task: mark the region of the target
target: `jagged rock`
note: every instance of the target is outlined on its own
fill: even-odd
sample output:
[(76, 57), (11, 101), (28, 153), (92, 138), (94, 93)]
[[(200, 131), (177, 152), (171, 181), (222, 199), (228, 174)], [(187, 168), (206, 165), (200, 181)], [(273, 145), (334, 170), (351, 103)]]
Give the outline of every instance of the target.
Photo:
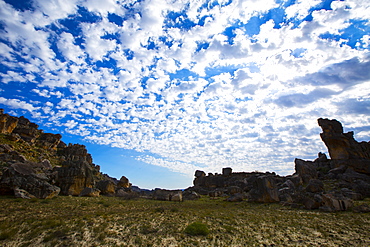
[(119, 181), (117, 185), (117, 187), (127, 188), (131, 187), (131, 185), (129, 181), (129, 179), (124, 176), (122, 176)]
[(323, 202), (323, 206), (319, 208), (325, 211), (344, 211), (350, 209), (353, 205), (353, 201), (350, 199), (342, 196), (330, 194), (323, 194), (322, 197)]
[(8, 134), (12, 133), (14, 129), (17, 125), (18, 121), (18, 118), (16, 117), (11, 116), (3, 113), (3, 109), (0, 109), (0, 133), (3, 134)]
[(320, 134), (321, 138), (327, 147), (330, 155), (331, 159), (345, 159), (343, 160), (352, 159), (370, 159), (370, 142), (363, 142), (359, 143), (353, 138), (354, 133), (351, 131), (347, 133), (343, 133), (343, 129), (342, 125), (339, 121), (335, 120), (323, 119), (321, 118), (317, 120), (319, 125), (324, 132)]
[(6, 168), (2, 175), (0, 182), (0, 194), (9, 194), (16, 189), (21, 189), (26, 191), (30, 194), (38, 198), (43, 199), (47, 199), (52, 198), (58, 195), (60, 191), (59, 187), (52, 185), (48, 182), (48, 177), (44, 174), (36, 174), (35, 170), (31, 164), (25, 163), (16, 163)]
[(260, 176), (256, 179), (252, 190), (249, 192), (248, 197), (249, 201), (266, 203), (275, 202), (279, 202), (280, 199), (279, 199), (277, 187), (274, 180), (273, 176), (263, 175), (265, 176)]
[(302, 179), (304, 184), (309, 182), (309, 180), (317, 178), (317, 171), (312, 161), (305, 161), (301, 159), (295, 159), (295, 168), (296, 174), (298, 174)]
[(44, 149), (49, 149), (56, 150), (60, 142), (60, 139), (63, 137), (59, 134), (45, 133), (41, 133), (41, 135), (37, 138), (36, 143), (36, 145)]
[(42, 131), (38, 129), (38, 125), (29, 121), (28, 119), (22, 116), (18, 119), (18, 121), (17, 126), (14, 128), (13, 133), (17, 134), (25, 141), (30, 143), (34, 143), (39, 136), (41, 135)]
[(99, 197), (100, 195), (100, 190), (95, 188), (91, 188), (87, 187), (88, 188), (84, 188), (80, 193), (79, 196), (82, 197)]
[(93, 167), (91, 155), (87, 151), (84, 145), (75, 144), (73, 145), (71, 144), (60, 153), (65, 156), (65, 161), (63, 162), (62, 167), (56, 168), (57, 173), (58, 171), (57, 179), (57, 183), (61, 189), (61, 193), (65, 195), (71, 195), (78, 196), (84, 188), (88, 187), (92, 188), (95, 184), (95, 181), (93, 173)]
[(116, 193), (116, 187), (115, 183), (111, 180), (107, 180), (102, 180), (97, 182), (96, 184), (96, 188), (98, 188), (101, 192), (102, 195), (112, 195)]

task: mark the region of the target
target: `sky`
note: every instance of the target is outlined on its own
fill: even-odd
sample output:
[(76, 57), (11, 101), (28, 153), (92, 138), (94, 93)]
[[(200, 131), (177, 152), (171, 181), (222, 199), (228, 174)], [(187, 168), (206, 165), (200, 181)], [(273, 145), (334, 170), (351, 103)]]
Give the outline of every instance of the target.
[(320, 137), (321, 128), (317, 124), (317, 118), (337, 119), (342, 122), (345, 131), (354, 131), (357, 141), (370, 141), (370, 1), (356, 0), (341, 1), (323, 0), (226, 0), (205, 1), (197, 0), (155, 0), (151, 1), (111, 0), (0, 0), (0, 107), (11, 115), (27, 117), (47, 132), (62, 134), (64, 142), (84, 144), (103, 173), (118, 178), (125, 175), (133, 184), (143, 188), (186, 188), (192, 185), (195, 170), (202, 170), (208, 173), (221, 173), (223, 167), (232, 167), (234, 171), (271, 171), (283, 176), (294, 174), (294, 158), (314, 160), (319, 152), (328, 152)]

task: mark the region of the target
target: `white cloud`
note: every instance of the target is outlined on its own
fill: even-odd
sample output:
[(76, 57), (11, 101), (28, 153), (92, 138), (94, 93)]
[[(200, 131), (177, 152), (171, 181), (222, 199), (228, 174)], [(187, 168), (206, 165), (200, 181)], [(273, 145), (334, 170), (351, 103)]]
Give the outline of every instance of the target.
[[(272, 1), (233, 1), (226, 7), (227, 0), (217, 6), (200, 9), (204, 2), (196, 1), (177, 1), (164, 4), (160, 1), (146, 1), (135, 3), (131, 13), (122, 7), (128, 1), (79, 1), (78, 3), (102, 18), (94, 23), (80, 23), (82, 35), (71, 34), (66, 30), (52, 31), (46, 28), (40, 29), (36, 27), (53, 23), (58, 27), (59, 20), (75, 14), (78, 8), (71, 0), (64, 7), (59, 0), (52, 3), (35, 2), (38, 11), (18, 12), (0, 0), (1, 16), (5, 29), (4, 38), (8, 41), (7, 45), (0, 43), (4, 64), (11, 69), (2, 75), (2, 83), (20, 82), (32, 86), (31, 95), (49, 98), (54, 104), (44, 106), (41, 111), (25, 97), (21, 100), (12, 99), (9, 95), (0, 98), (0, 103), (15, 109), (33, 111), (55, 123), (65, 126), (68, 132), (84, 136), (86, 140), (128, 149), (149, 152), (154, 156), (141, 156), (140, 161), (168, 168), (173, 171), (192, 175), (195, 169), (203, 169), (212, 172), (219, 172), (223, 166), (231, 166), (238, 171), (267, 170), (287, 173), (293, 170), (291, 163), (295, 157), (308, 158), (325, 149), (320, 140), (316, 119), (320, 117), (339, 118), (356, 127), (368, 125), (370, 120), (361, 117), (367, 106), (369, 77), (366, 73), (369, 64), (368, 51), (343, 44), (341, 40), (322, 39), (322, 35), (327, 33), (340, 35), (351, 19), (369, 19), (361, 12), (369, 9), (369, 4), (360, 1), (332, 2), (333, 10), (312, 11), (313, 21), (302, 21), (296, 28), (292, 24), (282, 24), (282, 28), (275, 28), (275, 22), (270, 20), (258, 27), (261, 31), (252, 37), (247, 36), (244, 26), (252, 16), (260, 16), (279, 5)], [(188, 20), (197, 24), (201, 18), (205, 17), (204, 26), (198, 25), (191, 28), (164, 28), (165, 17), (170, 11), (186, 13)], [(287, 18), (305, 18), (311, 9), (322, 1), (299, 1), (286, 9)], [(122, 26), (109, 22), (108, 13), (124, 17)], [(232, 45), (223, 31), (234, 24)], [(110, 68), (99, 67), (96, 62), (105, 62), (115, 60)], [(365, 49), (369, 44), (368, 34), (359, 39)], [(57, 59), (56, 47), (66, 61), (62, 62)], [(343, 102), (347, 103), (343, 114), (339, 105)], [(154, 49), (147, 49), (148, 42), (154, 42)], [(186, 19), (182, 17), (174, 21), (179, 25)], [(203, 49), (197, 51), (199, 44), (204, 44)], [(23, 61), (17, 61), (16, 56), (21, 56)], [(11, 48), (18, 44), (18, 51)], [(21, 90), (14, 93), (22, 96)], [(40, 16), (40, 11), (48, 16)], [(107, 35), (115, 38), (102, 38)]]

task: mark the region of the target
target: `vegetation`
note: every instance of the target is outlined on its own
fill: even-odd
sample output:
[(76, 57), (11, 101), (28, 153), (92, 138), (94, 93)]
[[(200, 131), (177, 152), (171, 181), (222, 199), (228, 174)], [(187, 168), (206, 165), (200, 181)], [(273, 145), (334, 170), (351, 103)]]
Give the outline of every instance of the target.
[(0, 246), (273, 246), (370, 246), (370, 240), (368, 236), (370, 228), (370, 213), (362, 214), (349, 211), (344, 212), (328, 213), (289, 208), (276, 204), (260, 204), (244, 202), (236, 203), (229, 203), (219, 199), (212, 199), (205, 197), (197, 201), (186, 201), (182, 203), (139, 199), (135, 200), (125, 200), (113, 197), (103, 197), (93, 198), (60, 196), (53, 199), (45, 200), (36, 199), (28, 200), (9, 197), (0, 197)]

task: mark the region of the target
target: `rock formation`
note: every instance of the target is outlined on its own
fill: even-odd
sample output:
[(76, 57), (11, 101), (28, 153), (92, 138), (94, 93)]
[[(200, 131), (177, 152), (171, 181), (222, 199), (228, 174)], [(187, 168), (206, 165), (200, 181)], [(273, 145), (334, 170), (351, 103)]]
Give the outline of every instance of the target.
[(195, 173), (194, 186), (187, 189), (186, 193), (193, 192), (214, 197), (224, 196), (227, 201), (238, 201), (246, 199), (249, 201), (266, 203), (277, 202), (294, 207), (302, 207), (308, 209), (320, 209), (326, 211), (332, 211), (347, 210), (353, 206), (353, 200), (361, 200), (370, 196), (370, 142), (357, 142), (353, 137), (353, 132), (343, 133), (343, 128), (340, 122), (336, 120), (318, 119), (318, 123), (321, 127), (323, 131), (320, 135), (328, 149), (331, 159), (328, 159), (326, 155), (320, 152), (317, 159), (313, 161), (307, 161), (300, 159), (295, 159), (295, 173), (289, 176), (281, 177), (273, 173), (258, 173), (254, 172), (250, 173), (233, 173), (231, 168), (224, 168), (221, 174), (214, 175), (210, 173), (207, 177), (205, 172), (198, 170)]
[(127, 178), (123, 176), (120, 181), (118, 181), (100, 172), (100, 167), (94, 164), (91, 156), (87, 151), (85, 145), (73, 144), (67, 145), (61, 141), (62, 136), (59, 134), (45, 133), (39, 129), (37, 124), (31, 122), (24, 117), (13, 117), (3, 113), (3, 109), (0, 109), (0, 188), (0, 195), (9, 194), (24, 198), (51, 198), (60, 194), (64, 195), (83, 196), (99, 196), (100, 192), (103, 194), (115, 195), (118, 189), (124, 188), (125, 192), (130, 193), (131, 184)]

